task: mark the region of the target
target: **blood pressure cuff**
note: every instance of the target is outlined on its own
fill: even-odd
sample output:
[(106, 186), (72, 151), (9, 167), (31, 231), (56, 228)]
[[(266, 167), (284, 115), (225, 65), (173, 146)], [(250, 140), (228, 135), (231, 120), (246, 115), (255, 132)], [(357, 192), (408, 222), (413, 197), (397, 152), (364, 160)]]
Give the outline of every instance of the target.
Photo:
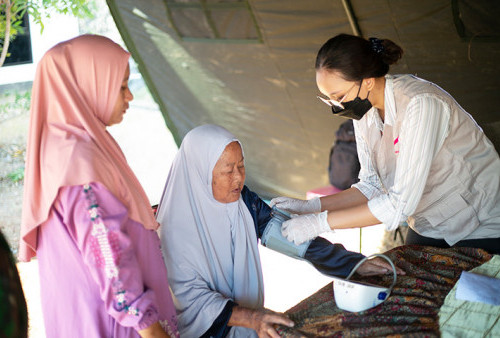
[(300, 245), (296, 245), (292, 242), (288, 241), (282, 234), (281, 229), (282, 223), (290, 218), (288, 215), (278, 210), (277, 208), (273, 207), (271, 213), (271, 218), (265, 228), (261, 238), (261, 242), (264, 246), (294, 258), (303, 259), (305, 254), (311, 242), (311, 241), (304, 242)]
[(343, 245), (332, 243), (324, 238), (318, 237), (310, 241), (297, 245), (287, 240), (281, 233), (281, 226), (283, 222), (290, 218), (288, 215), (273, 207), (271, 213), (271, 217), (264, 230), (261, 239), (262, 244), (269, 248), (294, 258), (308, 261), (319, 271), (325, 275), (332, 276), (346, 277), (357, 263), (366, 256), (346, 250)]

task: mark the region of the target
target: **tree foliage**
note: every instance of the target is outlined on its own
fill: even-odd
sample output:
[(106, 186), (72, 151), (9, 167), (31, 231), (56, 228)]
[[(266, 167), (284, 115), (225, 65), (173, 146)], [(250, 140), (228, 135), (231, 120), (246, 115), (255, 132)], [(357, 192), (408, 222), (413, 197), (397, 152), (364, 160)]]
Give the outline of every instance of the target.
[(23, 33), (22, 24), (24, 15), (27, 13), (31, 16), (34, 22), (39, 25), (42, 32), (44, 27), (43, 21), (50, 18), (54, 13), (71, 15), (77, 17), (92, 17), (92, 7), (95, 3), (82, 0), (0, 0), (0, 68), (8, 55), (8, 49), (10, 42), (14, 40), (17, 35)]

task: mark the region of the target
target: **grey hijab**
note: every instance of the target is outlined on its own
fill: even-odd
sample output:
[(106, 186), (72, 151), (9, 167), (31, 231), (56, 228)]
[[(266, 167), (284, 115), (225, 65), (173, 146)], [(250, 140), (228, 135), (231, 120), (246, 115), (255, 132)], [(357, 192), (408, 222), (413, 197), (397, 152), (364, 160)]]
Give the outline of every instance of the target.
[[(172, 165), (158, 211), (157, 218), (161, 227), (162, 250), (167, 267), (169, 284), (174, 295), (178, 317), (180, 334), (184, 337), (198, 337), (209, 329), (230, 298), (239, 305), (252, 308), (261, 308), (263, 304), (263, 280), (255, 228), (252, 217), (241, 197), (236, 202), (225, 204), (214, 199), (212, 191), (212, 170), (227, 145), (237, 140), (227, 129), (214, 125), (203, 125), (192, 130), (186, 135)], [(256, 336), (255, 331), (235, 326), (230, 335), (239, 337)]]

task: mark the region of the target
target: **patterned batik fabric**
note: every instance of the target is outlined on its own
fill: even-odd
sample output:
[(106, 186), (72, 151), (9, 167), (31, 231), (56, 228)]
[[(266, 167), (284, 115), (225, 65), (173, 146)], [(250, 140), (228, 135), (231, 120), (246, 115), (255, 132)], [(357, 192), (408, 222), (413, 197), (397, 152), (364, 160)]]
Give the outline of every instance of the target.
[[(419, 336), (432, 337), (440, 337), (438, 314), (446, 296), (459, 278), (462, 271), (468, 271), (491, 259), (492, 255), (481, 249), (469, 248), (453, 248), (449, 249), (410, 245), (397, 247), (385, 253), (397, 266), (405, 271), (406, 275), (398, 275), (397, 282), (387, 300), (378, 306), (362, 312), (354, 313), (341, 310), (335, 305), (332, 283), (330, 283), (311, 296), (290, 309), (286, 313), (295, 323), (294, 329), (280, 327), (279, 332), (284, 337), (298, 337), (304, 335), (311, 337), (363, 337), (386, 336), (411, 337)], [(364, 277), (356, 275), (351, 279), (389, 287), (392, 282), (393, 275)]]

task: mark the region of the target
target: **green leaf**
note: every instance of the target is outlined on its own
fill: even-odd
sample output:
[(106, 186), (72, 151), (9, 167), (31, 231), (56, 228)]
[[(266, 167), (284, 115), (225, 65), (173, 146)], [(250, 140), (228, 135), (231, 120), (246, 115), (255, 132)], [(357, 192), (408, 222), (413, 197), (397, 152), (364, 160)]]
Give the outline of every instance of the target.
[(8, 174), (7, 173), (7, 178), (11, 180), (12, 182), (16, 183), (24, 179), (24, 166), (15, 170)]

